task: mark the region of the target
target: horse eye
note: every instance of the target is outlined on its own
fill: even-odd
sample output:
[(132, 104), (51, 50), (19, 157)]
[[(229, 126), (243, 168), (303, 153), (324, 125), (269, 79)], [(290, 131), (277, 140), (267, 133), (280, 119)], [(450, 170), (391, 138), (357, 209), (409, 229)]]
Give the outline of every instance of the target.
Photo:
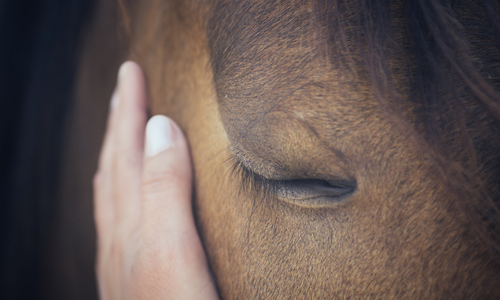
[(329, 181), (317, 179), (298, 179), (294, 180), (280, 181), (277, 185), (275, 190), (278, 197), (284, 200), (300, 206), (321, 206), (335, 204), (343, 201), (351, 195), (356, 189), (356, 183), (353, 181), (337, 180), (339, 181)]

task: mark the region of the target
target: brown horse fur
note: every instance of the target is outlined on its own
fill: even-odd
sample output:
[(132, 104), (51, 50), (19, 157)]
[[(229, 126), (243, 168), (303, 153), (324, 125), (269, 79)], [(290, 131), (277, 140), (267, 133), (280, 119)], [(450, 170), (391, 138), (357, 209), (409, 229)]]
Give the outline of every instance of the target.
[[(498, 209), (500, 165), (499, 106), (500, 68), (500, 30), (498, 5), (488, 2), (477, 4), (473, 1), (413, 1), (389, 5), (389, 1), (173, 1), (145, 0), (123, 4), (127, 12), (124, 23), (130, 32), (131, 57), (144, 67), (149, 81), (152, 112), (171, 115), (185, 131), (190, 142), (195, 172), (195, 210), (200, 231), (219, 292), (223, 299), (500, 299), (500, 265), (498, 261)], [(347, 183), (354, 190), (344, 197), (315, 201), (298, 200), (293, 193), (279, 193), (279, 186), (302, 191), (299, 184), (305, 180)]]

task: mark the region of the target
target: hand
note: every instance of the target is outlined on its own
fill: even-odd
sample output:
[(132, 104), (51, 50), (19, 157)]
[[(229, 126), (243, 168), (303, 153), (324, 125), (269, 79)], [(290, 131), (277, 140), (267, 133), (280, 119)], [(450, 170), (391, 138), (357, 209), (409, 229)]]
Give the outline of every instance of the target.
[[(117, 87), (112, 99), (106, 134), (100, 156), (98, 171), (94, 180), (94, 196), (95, 218), (98, 238), (97, 273), (100, 298), (104, 300), (123, 299), (219, 299), (211, 277), (206, 259), (194, 222), (191, 200), (192, 184), (192, 169), (187, 142), (180, 128), (171, 120), (164, 116), (155, 116), (148, 121), (145, 134), (147, 98), (144, 76), (139, 66), (133, 62), (126, 62), (120, 68)], [(146, 147), (144, 151), (144, 139), (146, 135)]]

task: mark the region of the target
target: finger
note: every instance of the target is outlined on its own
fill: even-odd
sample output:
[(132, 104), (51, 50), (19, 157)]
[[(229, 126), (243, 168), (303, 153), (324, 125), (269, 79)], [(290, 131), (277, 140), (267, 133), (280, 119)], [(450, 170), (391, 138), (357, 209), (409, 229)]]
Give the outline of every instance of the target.
[(109, 250), (111, 246), (113, 230), (114, 216), (113, 191), (112, 169), (113, 163), (113, 137), (114, 129), (113, 125), (116, 118), (115, 108), (118, 101), (118, 92), (116, 87), (111, 98), (105, 134), (104, 139), (99, 158), (98, 169), (94, 177), (94, 216), (97, 234), (97, 248), (96, 271), (99, 289), (100, 299), (109, 299), (109, 289), (104, 279), (106, 272), (103, 262), (109, 255)]
[(102, 244), (103, 239), (110, 234), (110, 229), (114, 216), (114, 210), (112, 198), (113, 196), (112, 168), (113, 138), (113, 120), (116, 115), (113, 108), (118, 100), (118, 94), (116, 88), (111, 99), (104, 139), (99, 158), (98, 168), (93, 181), (94, 216), (98, 238), (98, 246)]
[(153, 251), (146, 256), (155, 258), (151, 266), (152, 271), (171, 283), (171, 294), (190, 295), (188, 299), (201, 299), (217, 297), (216, 291), (212, 281), (202, 246), (195, 225), (192, 210), (192, 168), (187, 143), (181, 130), (174, 122), (164, 116), (154, 116), (148, 123), (146, 130), (146, 155), (144, 163), (142, 193), (143, 191), (142, 216), (143, 249)]
[(124, 62), (120, 68), (118, 89), (119, 99), (119, 103), (116, 108), (116, 117), (113, 126), (116, 131), (113, 137), (114, 148), (113, 167), (114, 192), (116, 219), (117, 223), (133, 225), (140, 216), (140, 198), (144, 135), (144, 131), (146, 120), (146, 100), (147, 96), (144, 76), (139, 66), (135, 62)]
[(113, 136), (113, 124), (115, 123), (114, 119), (116, 119), (116, 113), (114, 113), (116, 106), (119, 101), (118, 87), (116, 86), (114, 90), (111, 98), (109, 107), (107, 123), (102, 146), (98, 162), (98, 171), (104, 171), (108, 172), (112, 170)]
[[(168, 214), (169, 218), (160, 217), (160, 219), (154, 221), (154, 226), (147, 229), (154, 234), (159, 233), (157, 234), (165, 233), (165, 230), (169, 230), (170, 226), (181, 224), (184, 228), (192, 222), (192, 213), (184, 213), (180, 214), (177, 212), (191, 212), (192, 175), (191, 164), (188, 147), (184, 137), (181, 131), (176, 124), (167, 117), (158, 115), (151, 118), (146, 128), (146, 157), (144, 162), (142, 191), (144, 215), (148, 214), (148, 217), (160, 215), (154, 212), (161, 208)], [(143, 217), (143, 221), (153, 221), (153, 219)]]

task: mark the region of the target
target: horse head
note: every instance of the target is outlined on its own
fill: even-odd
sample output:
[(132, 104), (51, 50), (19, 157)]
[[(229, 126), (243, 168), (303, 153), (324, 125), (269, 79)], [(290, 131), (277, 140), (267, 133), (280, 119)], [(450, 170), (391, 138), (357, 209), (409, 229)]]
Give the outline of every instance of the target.
[(453, 4), (415, 1), (397, 3), (362, 1), (151, 1), (130, 4), (126, 18), (131, 38), (131, 57), (144, 66), (150, 85), (153, 112), (171, 115), (185, 131), (190, 142), (195, 171), (195, 208), (199, 229), (222, 298), (477, 298), (500, 298), (498, 254), (498, 217), (500, 144), (498, 86), (500, 82), (499, 22), (492, 3), (479, 4), (468, 1)]

